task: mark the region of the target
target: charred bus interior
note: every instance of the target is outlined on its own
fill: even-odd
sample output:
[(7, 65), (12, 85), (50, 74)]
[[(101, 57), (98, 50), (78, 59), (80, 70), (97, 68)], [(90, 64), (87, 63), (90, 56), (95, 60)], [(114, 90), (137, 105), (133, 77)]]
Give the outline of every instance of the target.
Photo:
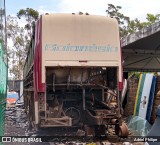
[(118, 79), (118, 67), (46, 67), (46, 104), (45, 111), (40, 111), (40, 117), (45, 117), (44, 123), (43, 121), (41, 126), (48, 124), (52, 126), (80, 126), (85, 124), (91, 126), (112, 124), (114, 119), (119, 119), (120, 115), (119, 108), (119, 104)]

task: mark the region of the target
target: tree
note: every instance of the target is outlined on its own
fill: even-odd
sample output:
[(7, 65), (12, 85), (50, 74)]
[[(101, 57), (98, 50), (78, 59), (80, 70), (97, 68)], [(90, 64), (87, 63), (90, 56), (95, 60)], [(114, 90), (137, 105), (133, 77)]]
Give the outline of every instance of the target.
[(124, 36), (128, 34), (128, 32), (127, 28), (129, 21), (130, 23), (130, 18), (121, 13), (120, 11), (122, 7), (120, 6), (115, 6), (112, 4), (108, 4), (108, 9), (106, 11), (111, 18), (116, 18), (119, 24), (120, 34), (122, 36)]
[(155, 15), (148, 13), (146, 18), (147, 22), (139, 22), (141, 21), (137, 18), (133, 20), (132, 20), (127, 16), (126, 16), (119, 11), (123, 8), (120, 6), (116, 6), (112, 4), (108, 4), (108, 9), (106, 11), (110, 17), (115, 18), (116, 18), (119, 24), (120, 33), (121, 37), (123, 37), (138, 31), (147, 26), (149, 26), (156, 22), (160, 20), (160, 14)]
[(144, 22), (142, 23), (144, 27), (149, 26), (160, 20), (160, 14), (153, 15), (153, 14), (148, 13), (146, 18), (147, 22)]
[[(8, 39), (12, 40), (13, 44), (13, 46), (8, 48), (9, 64), (9, 72), (13, 74), (14, 75), (14, 79), (22, 79), (23, 77), (23, 68), (26, 57), (28, 50), (33, 29), (34, 29), (36, 20), (38, 19), (39, 15), (38, 11), (35, 10), (31, 8), (28, 8), (24, 9), (20, 9), (18, 13), (17, 12), (17, 17), (7, 16), (7, 31)], [(20, 19), (24, 19), (24, 17), (26, 21), (26, 25), (24, 27), (20, 27), (18, 23), (18, 18)]]
[(29, 38), (27, 34), (25, 32), (24, 28), (19, 26), (18, 23), (17, 19), (18, 18), (10, 16), (7, 16), (7, 31), (8, 39), (12, 40), (13, 44), (13, 47), (9, 47), (8, 49), (9, 63), (9, 72), (13, 74), (14, 75), (14, 79), (20, 79), (20, 81), (23, 77), (22, 71), (23, 69), (24, 61), (26, 57), (27, 51), (27, 47), (29, 43)]
[(20, 20), (22, 17), (26, 19), (27, 23), (25, 26), (25, 28), (28, 32), (28, 33), (31, 38), (33, 27), (35, 27), (35, 20), (36, 22), (39, 16), (39, 12), (38, 11), (31, 8), (27, 8), (25, 9), (20, 9), (18, 13), (17, 12), (17, 16)]

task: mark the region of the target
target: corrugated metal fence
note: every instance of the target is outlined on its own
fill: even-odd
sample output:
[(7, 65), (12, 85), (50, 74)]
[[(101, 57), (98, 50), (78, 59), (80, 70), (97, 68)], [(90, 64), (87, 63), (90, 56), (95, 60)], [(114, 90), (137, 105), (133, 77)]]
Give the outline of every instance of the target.
[(4, 134), (5, 115), (6, 101), (7, 91), (7, 87), (8, 73), (7, 60), (7, 56), (3, 50), (2, 44), (0, 44), (0, 136), (3, 136)]

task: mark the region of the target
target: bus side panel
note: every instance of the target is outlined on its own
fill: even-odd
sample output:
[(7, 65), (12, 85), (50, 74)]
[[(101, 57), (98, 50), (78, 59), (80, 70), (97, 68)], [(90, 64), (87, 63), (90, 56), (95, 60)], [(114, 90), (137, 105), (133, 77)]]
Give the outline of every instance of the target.
[(39, 103), (40, 101), (43, 105), (45, 101), (45, 83), (42, 83), (42, 20), (41, 17), (37, 23), (36, 38), (35, 50), (34, 57), (34, 99), (35, 115), (35, 123), (38, 124), (39, 122), (39, 113), (40, 109), (45, 110), (44, 109), (44, 106), (43, 109), (41, 108), (43, 107), (39, 105), (40, 103)]

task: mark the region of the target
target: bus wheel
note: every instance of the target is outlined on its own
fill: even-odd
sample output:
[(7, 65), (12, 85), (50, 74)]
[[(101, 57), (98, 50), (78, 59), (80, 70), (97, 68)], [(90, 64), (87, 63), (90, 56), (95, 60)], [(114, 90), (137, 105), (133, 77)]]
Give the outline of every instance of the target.
[(74, 107), (70, 107), (65, 111), (65, 115), (71, 117), (72, 119), (72, 124), (75, 125), (80, 121), (80, 111)]
[(123, 122), (121, 126), (119, 126), (119, 132), (118, 136), (121, 137), (128, 137), (129, 131), (127, 125)]

